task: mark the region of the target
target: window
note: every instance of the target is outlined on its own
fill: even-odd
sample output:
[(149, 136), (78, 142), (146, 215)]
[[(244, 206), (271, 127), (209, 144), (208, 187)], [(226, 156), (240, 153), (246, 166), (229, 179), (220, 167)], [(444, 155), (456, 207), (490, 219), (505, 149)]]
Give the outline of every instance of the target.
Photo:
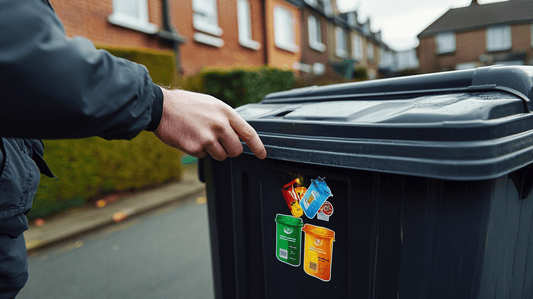
[(456, 70), (460, 70), (473, 69), (477, 67), (477, 64), (472, 62), (470, 63), (465, 63), (457, 64), (455, 68)]
[(363, 24), (362, 29), (364, 33), (364, 34), (369, 35), (371, 34), (370, 22), (368, 19), (367, 22)]
[(367, 46), (367, 55), (368, 61), (372, 62), (373, 60), (374, 62), (374, 48), (373, 44), (369, 43)]
[(256, 50), (260, 49), (260, 43), (252, 40), (252, 29), (251, 22), (250, 5), (249, 0), (237, 0), (238, 12), (238, 20), (239, 40), (240, 44), (245, 47)]
[(113, 14), (108, 17), (108, 21), (113, 24), (136, 30), (150, 34), (154, 34), (158, 31), (158, 27), (154, 24), (149, 23), (147, 0), (113, 0)]
[(394, 55), (389, 51), (387, 49), (381, 48), (380, 51), (380, 68), (392, 68), (394, 65)]
[(357, 23), (356, 16), (354, 12), (350, 12), (349, 14), (348, 12), (347, 19), (348, 23), (350, 27), (357, 27)]
[(322, 44), (321, 31), (321, 26), (320, 21), (313, 16), (309, 16), (308, 19), (309, 42), (309, 46), (313, 49), (322, 52), (326, 49), (326, 45)]
[(314, 63), (312, 68), (315, 75), (321, 75), (325, 73), (325, 65), (321, 63), (315, 62), (317, 63)]
[(363, 58), (363, 39), (358, 35), (354, 35), (352, 38), (352, 55), (355, 60), (362, 60)]
[(222, 35), (223, 31), (218, 25), (218, 13), (216, 0), (192, 0), (193, 14), (193, 25), (196, 30), (199, 31), (194, 34), (193, 39), (197, 42), (202, 43), (216, 47), (222, 47), (224, 44), (223, 40), (218, 37)]
[(335, 27), (335, 35), (336, 47), (335, 52), (338, 57), (345, 57), (347, 54), (347, 50), (345, 33), (343, 29), (339, 27)]
[(222, 29), (218, 27), (218, 16), (217, 5), (216, 0), (192, 0), (194, 16), (193, 14), (193, 24), (195, 29), (203, 32), (218, 36), (222, 36)]
[(453, 33), (444, 33), (436, 35), (435, 39), (436, 45), (436, 52), (437, 54), (450, 53), (455, 51), (456, 50), (456, 46), (455, 33), (451, 32)]
[(275, 37), (274, 39), (276, 46), (282, 49), (292, 52), (299, 52), (299, 47), (295, 43), (295, 37), (292, 13), (285, 9), (280, 6), (276, 6), (274, 9), (274, 33)]
[(492, 51), (507, 50), (511, 48), (511, 30), (510, 26), (499, 26), (495, 27), (491, 27), (487, 29), (486, 33), (487, 47), (486, 46), (487, 51)]

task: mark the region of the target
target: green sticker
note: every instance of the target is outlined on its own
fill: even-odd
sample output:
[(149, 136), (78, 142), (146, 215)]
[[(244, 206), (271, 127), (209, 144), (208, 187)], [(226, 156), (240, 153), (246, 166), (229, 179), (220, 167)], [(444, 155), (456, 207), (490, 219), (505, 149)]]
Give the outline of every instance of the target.
[(301, 240), (303, 221), (302, 219), (291, 216), (278, 214), (275, 219), (276, 223), (276, 256), (279, 261), (296, 267), (300, 265), (301, 247)]

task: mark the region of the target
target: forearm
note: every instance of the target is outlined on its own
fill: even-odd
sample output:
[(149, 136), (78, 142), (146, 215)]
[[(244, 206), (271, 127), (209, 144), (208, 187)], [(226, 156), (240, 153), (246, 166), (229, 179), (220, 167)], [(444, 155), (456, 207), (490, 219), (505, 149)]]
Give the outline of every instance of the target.
[(0, 136), (9, 137), (54, 138), (79, 138), (91, 136), (98, 136), (108, 139), (131, 139), (143, 130), (155, 130), (160, 122), (163, 101), (160, 89), (152, 83), (147, 71), (143, 66), (115, 57), (104, 51), (95, 49), (91, 42), (81, 38), (67, 39), (61, 24), (53, 12), (40, 1), (0, 1), (0, 93)]

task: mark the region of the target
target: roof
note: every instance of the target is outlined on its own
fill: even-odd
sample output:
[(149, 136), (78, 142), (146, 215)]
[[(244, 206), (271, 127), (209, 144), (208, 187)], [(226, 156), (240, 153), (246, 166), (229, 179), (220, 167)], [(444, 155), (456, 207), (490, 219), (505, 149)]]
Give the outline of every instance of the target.
[(493, 3), (480, 5), (478, 4), (473, 4), (469, 6), (460, 8), (450, 9), (443, 15), (418, 35), (418, 38), (445, 32), (454, 32), (478, 29), (500, 24), (509, 24), (533, 21), (533, 1), (529, 0), (509, 0), (511, 1)]

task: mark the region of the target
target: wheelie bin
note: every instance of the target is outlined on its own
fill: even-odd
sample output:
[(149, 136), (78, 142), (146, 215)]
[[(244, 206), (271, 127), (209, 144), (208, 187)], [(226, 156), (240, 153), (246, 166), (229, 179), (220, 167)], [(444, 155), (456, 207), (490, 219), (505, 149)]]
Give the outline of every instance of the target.
[[(532, 97), (533, 67), (510, 67), (500, 66), (291, 90), (267, 95), (261, 103), (242, 106), (236, 110), (257, 130), (269, 154), (265, 160), (256, 159), (247, 147), (241, 156), (220, 162), (204, 158), (201, 166), (207, 189), (209, 219), (216, 298), (410, 298), (533, 298), (533, 200), (531, 193), (533, 182), (533, 114)], [(292, 205), (295, 201), (305, 213), (293, 214)], [(307, 215), (314, 202), (320, 202), (320, 209)]]

